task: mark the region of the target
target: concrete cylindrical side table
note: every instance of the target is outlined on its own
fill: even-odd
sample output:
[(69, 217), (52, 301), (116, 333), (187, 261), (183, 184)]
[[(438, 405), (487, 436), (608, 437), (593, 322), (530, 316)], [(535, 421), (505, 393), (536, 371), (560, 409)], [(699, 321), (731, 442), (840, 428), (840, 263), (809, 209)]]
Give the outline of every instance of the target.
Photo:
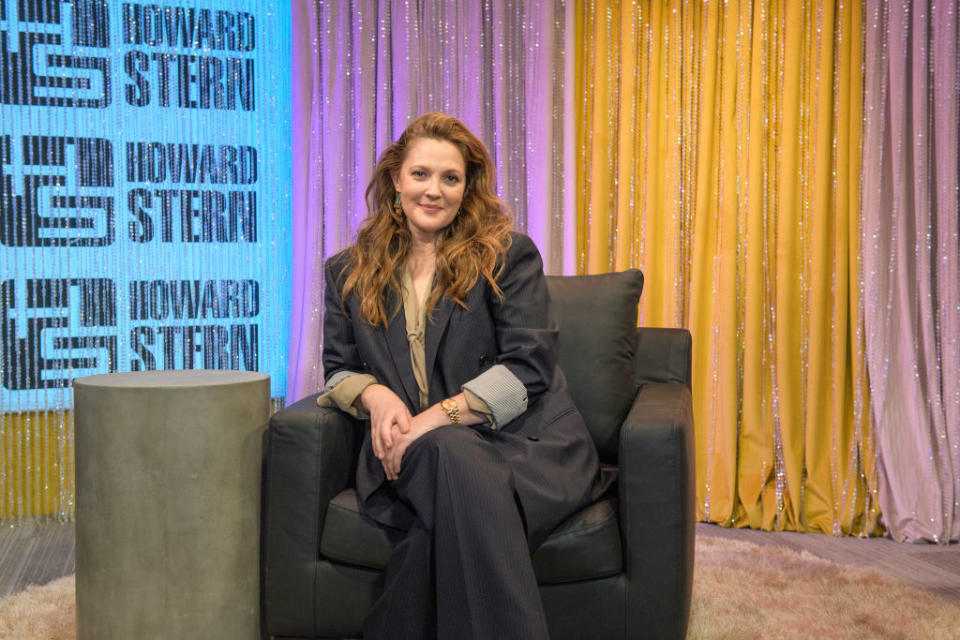
[(186, 370), (107, 374), (74, 380), (76, 477), (76, 576), (78, 639), (87, 640), (110, 638), (177, 638), (234, 639), (259, 637), (259, 522), (262, 437), (269, 418), (269, 376), (255, 372)]

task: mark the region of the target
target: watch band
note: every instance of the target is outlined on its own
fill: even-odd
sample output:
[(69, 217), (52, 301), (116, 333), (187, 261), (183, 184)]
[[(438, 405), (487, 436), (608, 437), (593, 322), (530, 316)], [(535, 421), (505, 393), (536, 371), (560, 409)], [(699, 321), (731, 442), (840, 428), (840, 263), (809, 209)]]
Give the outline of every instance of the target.
[(452, 424), (460, 424), (461, 420), (459, 407), (455, 400), (448, 398), (441, 401), (440, 406), (446, 413), (449, 419)]

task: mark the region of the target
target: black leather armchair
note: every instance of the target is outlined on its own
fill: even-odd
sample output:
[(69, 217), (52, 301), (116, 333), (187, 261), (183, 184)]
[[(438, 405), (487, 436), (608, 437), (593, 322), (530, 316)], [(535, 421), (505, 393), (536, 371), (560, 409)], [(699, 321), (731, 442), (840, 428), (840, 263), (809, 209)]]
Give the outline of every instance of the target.
[[(606, 471), (619, 474), (612, 493), (561, 524), (532, 557), (553, 639), (684, 638), (689, 615), (694, 554), (693, 423), (690, 389), (691, 336), (686, 330), (636, 328), (636, 308), (644, 278), (638, 270), (614, 274), (548, 278), (554, 310), (560, 322), (560, 366), (595, 441)], [(268, 429), (263, 491), (262, 536), (262, 614), (265, 634), (278, 638), (358, 638), (363, 618), (379, 592), (382, 573), (397, 535), (362, 516), (353, 489), (355, 466), (365, 427), (337, 410), (317, 407), (312, 395), (275, 414)]]

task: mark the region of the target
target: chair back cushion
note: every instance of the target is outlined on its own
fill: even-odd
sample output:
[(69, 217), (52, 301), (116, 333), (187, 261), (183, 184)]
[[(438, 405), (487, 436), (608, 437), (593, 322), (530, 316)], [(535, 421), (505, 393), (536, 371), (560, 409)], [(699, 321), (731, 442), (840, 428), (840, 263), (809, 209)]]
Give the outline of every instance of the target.
[(643, 274), (640, 270), (632, 269), (623, 272), (581, 276), (548, 276), (547, 281), (553, 310), (559, 323), (559, 365), (567, 380), (569, 390), (591, 433), (603, 462), (616, 462), (619, 430), (637, 392), (634, 357), (637, 343), (637, 308), (643, 285)]

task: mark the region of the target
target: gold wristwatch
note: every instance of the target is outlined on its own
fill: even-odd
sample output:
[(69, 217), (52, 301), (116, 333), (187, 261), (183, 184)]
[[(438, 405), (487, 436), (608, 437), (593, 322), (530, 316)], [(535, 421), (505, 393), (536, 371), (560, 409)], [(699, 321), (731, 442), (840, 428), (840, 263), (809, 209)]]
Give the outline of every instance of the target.
[(446, 413), (449, 419), (452, 424), (460, 424), (461, 422), (459, 406), (457, 405), (456, 401), (451, 398), (447, 398), (440, 402), (440, 406)]

